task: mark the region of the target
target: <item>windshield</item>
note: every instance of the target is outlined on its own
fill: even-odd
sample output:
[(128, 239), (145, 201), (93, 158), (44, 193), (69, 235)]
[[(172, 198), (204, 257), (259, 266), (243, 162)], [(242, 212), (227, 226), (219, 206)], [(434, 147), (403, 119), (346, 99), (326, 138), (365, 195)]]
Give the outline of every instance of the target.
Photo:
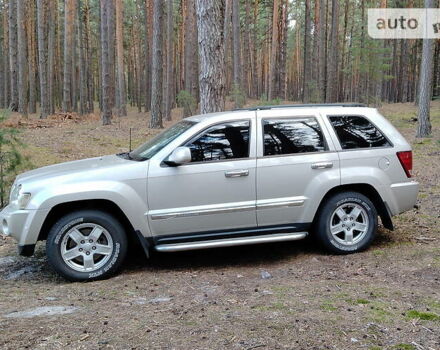
[(181, 135), (190, 128), (197, 123), (188, 120), (184, 120), (169, 128), (150, 140), (143, 144), (139, 147), (133, 151), (129, 153), (130, 158), (137, 160), (145, 160), (149, 159), (171, 142)]

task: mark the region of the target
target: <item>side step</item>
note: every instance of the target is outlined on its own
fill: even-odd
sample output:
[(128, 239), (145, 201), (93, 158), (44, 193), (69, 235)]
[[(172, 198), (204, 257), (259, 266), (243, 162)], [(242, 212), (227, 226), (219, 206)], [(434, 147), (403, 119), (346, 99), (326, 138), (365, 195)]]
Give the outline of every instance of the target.
[(296, 232), (294, 233), (285, 233), (265, 235), (246, 237), (223, 239), (204, 241), (157, 245), (154, 247), (156, 251), (163, 252), (172, 252), (193, 250), (202, 249), (234, 246), (256, 244), (275, 242), (291, 241), (303, 239), (309, 234), (306, 232)]

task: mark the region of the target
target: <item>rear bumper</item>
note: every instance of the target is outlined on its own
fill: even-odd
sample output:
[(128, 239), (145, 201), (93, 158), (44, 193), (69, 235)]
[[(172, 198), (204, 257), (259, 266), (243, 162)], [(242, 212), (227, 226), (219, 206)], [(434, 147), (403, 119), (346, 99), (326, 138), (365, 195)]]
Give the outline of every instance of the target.
[(410, 181), (412, 182), (399, 183), (391, 185), (391, 189), (392, 199), (391, 203), (389, 203), (392, 215), (397, 215), (403, 212), (413, 209), (416, 203), (419, 190), (419, 183), (415, 181)]

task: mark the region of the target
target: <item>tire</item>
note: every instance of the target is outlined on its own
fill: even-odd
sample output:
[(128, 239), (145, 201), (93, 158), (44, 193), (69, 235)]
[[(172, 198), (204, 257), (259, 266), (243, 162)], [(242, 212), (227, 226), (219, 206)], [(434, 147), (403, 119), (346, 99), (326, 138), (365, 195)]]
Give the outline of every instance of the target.
[(127, 251), (127, 238), (123, 226), (112, 216), (104, 212), (96, 210), (83, 210), (70, 213), (64, 216), (54, 224), (49, 233), (46, 243), (46, 252), (49, 263), (55, 271), (68, 280), (77, 282), (104, 279), (114, 274), (120, 267), (125, 258)]
[(377, 231), (378, 223), (378, 217), (376, 208), (369, 198), (362, 194), (355, 192), (341, 192), (328, 198), (320, 210), (315, 226), (315, 234), (320, 243), (328, 250), (337, 254), (348, 254), (362, 251), (368, 248), (374, 239)]

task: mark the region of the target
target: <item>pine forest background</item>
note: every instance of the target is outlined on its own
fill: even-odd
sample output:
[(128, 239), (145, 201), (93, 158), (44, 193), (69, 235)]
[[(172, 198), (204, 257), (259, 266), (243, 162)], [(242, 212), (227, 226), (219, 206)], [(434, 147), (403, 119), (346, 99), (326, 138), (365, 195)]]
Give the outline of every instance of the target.
[[(136, 107), (139, 112), (152, 111), (147, 121), (152, 128), (161, 128), (164, 120), (171, 119), (171, 110), (179, 104), (187, 115), (224, 109), (226, 99), (233, 101), (235, 107), (242, 107), (248, 99), (256, 99), (265, 104), (277, 104), (284, 100), (310, 102), (338, 102), (355, 101), (377, 106), (386, 103), (417, 101), (423, 40), (372, 40), (367, 33), (367, 9), (373, 7), (424, 7), (423, 1), (373, 0), (162, 0), (8, 0), (0, 1), (0, 108), (19, 112), (23, 117), (37, 112), (41, 119), (57, 112), (87, 114), (100, 110), (103, 124), (109, 124), (114, 117), (127, 115), (127, 105)], [(440, 96), (440, 44), (437, 40), (433, 45), (432, 81), (431, 88), (434, 100)], [(431, 1), (433, 7), (438, 6), (438, 1)]]

